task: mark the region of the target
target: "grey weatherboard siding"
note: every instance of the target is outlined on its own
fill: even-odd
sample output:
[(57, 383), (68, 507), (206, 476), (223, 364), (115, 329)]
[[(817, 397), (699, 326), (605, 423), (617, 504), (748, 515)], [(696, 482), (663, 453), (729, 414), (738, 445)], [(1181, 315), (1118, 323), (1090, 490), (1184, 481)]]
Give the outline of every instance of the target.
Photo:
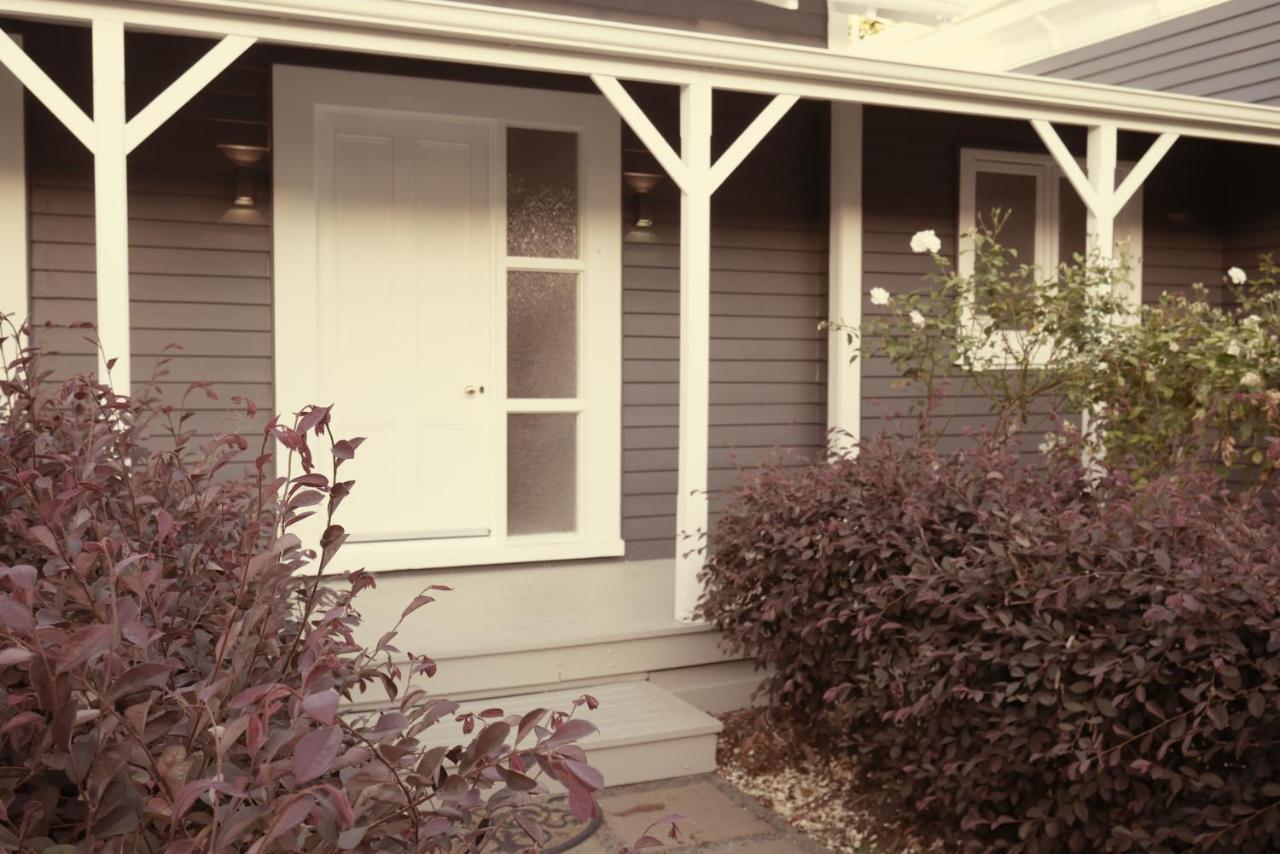
[[(228, 402), (231, 395), (249, 396), (266, 412), (272, 410), (272, 348), (270, 174), (259, 174), (259, 218), (250, 222), (226, 221), (234, 174), (214, 143), (269, 143), (271, 63), (309, 64), (406, 75), (592, 91), (585, 80), (372, 57), (261, 47), (252, 49), (130, 157), (131, 277), (135, 378), (145, 378), (161, 357), (173, 358), (164, 390), (174, 396), (192, 379), (216, 382), (220, 400), (195, 399), (200, 434), (230, 427), (256, 433), (264, 417), (246, 422)], [(826, 105), (802, 101), (715, 196), (713, 237), (710, 480), (714, 513), (741, 465), (819, 456), (824, 448), (826, 343), (816, 324), (826, 315), (828, 125)], [(668, 179), (655, 190), (655, 228), (626, 231), (623, 258), (623, 531), (630, 559), (674, 554), (677, 434), (679, 206), (675, 187)], [(929, 265), (907, 249), (910, 235), (920, 228), (937, 228), (947, 252), (955, 251), (959, 148), (966, 146), (1043, 150), (1025, 123), (869, 107), (866, 122), (864, 291), (879, 285), (897, 293), (914, 286)], [(1222, 181), (1206, 164), (1275, 169), (1275, 151), (1191, 141), (1179, 144), (1146, 185), (1145, 299), (1193, 281), (1219, 282), (1223, 268), (1269, 245), (1276, 221), (1270, 199), (1246, 205), (1222, 200)], [(32, 306), (36, 322), (93, 318), (92, 162), (85, 150), (30, 96), (27, 107), (32, 256)], [(129, 35), (130, 108), (156, 93), (207, 46), (197, 40)], [(30, 52), (86, 108), (89, 100), (88, 39), (86, 32), (22, 23)], [(889, 367), (875, 358), (864, 360), (864, 432), (891, 428), (882, 412), (904, 406), (912, 390), (896, 388)], [(718, 93), (715, 138), (719, 147), (750, 121), (763, 98)], [(670, 88), (636, 86), (633, 91), (669, 139), (676, 136), (677, 98)], [(93, 356), (78, 332), (44, 332), (41, 342), (70, 354), (59, 358), (63, 370), (90, 368)], [(956, 396), (952, 443), (964, 426), (983, 424), (983, 401)], [(627, 168), (653, 168), (630, 133), (623, 136)], [(1125, 138), (1122, 156), (1135, 157), (1144, 140)], [(166, 354), (170, 342), (185, 349)], [(1077, 149), (1083, 137), (1067, 135)]]
[(1280, 106), (1280, 3), (1276, 0), (1230, 0), (1225, 3), (1035, 63), (1018, 70), (1026, 73), (1269, 105)]
[[(163, 390), (174, 400), (191, 380), (215, 382), (220, 399), (192, 398), (199, 414), (191, 426), (202, 435), (231, 428), (256, 433), (272, 406), (271, 208), (269, 167), (258, 175), (259, 216), (253, 223), (227, 222), (235, 177), (215, 143), (267, 144), (270, 138), (270, 67), (273, 62), (321, 65), (386, 73), (475, 79), (483, 82), (587, 89), (582, 80), (325, 53), (254, 48), (130, 157), (131, 318), (135, 382), (144, 381), (161, 358), (171, 358)], [(821, 104), (801, 104), (719, 192), (713, 244), (711, 489), (718, 492), (734, 480), (737, 466), (757, 463), (789, 449), (808, 457), (821, 452), (825, 434), (825, 341), (817, 329), (826, 307), (826, 110)], [(656, 190), (654, 230), (627, 230), (624, 248), (623, 531), (630, 559), (674, 555), (677, 433), (679, 207), (674, 185), (667, 180)], [(31, 197), (32, 309), (36, 323), (94, 319), (92, 162), (88, 154), (43, 107), (27, 96), (28, 176)], [(130, 34), (128, 44), (130, 109), (152, 96), (208, 46), (196, 40)], [(29, 52), (87, 109), (90, 90), (87, 37), (78, 31), (22, 23)], [(92, 369), (93, 353), (80, 331), (41, 330), (40, 344), (65, 354), (55, 359), (60, 373)], [(717, 100), (717, 123), (724, 135), (745, 126), (762, 102), (752, 97), (728, 96)], [(643, 87), (637, 93), (665, 129), (677, 125), (675, 97)], [(230, 402), (232, 394), (253, 398), (265, 414), (247, 421)]]

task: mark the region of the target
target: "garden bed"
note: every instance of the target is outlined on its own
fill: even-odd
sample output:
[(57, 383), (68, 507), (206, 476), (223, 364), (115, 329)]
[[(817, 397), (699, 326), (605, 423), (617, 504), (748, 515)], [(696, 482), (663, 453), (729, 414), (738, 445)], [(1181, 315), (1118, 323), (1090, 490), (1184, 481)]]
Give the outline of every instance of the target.
[(851, 761), (840, 763), (823, 757), (794, 730), (770, 720), (766, 709), (747, 709), (720, 716), (725, 726), (718, 745), (718, 770), (721, 776), (792, 826), (831, 851), (852, 854), (917, 854), (944, 850), (941, 841), (911, 825), (890, 806), (884, 794), (866, 781)]

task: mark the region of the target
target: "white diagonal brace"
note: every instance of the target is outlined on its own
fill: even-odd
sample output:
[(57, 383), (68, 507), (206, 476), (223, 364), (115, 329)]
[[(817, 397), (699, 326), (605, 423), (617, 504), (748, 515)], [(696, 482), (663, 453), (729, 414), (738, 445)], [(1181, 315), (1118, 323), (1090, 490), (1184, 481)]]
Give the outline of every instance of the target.
[(689, 173), (683, 161), (623, 86), (616, 78), (604, 75), (592, 75), (592, 80), (680, 189), (689, 191)]
[(1089, 178), (1072, 155), (1050, 122), (1042, 120), (1031, 120), (1031, 124), (1046, 146), (1065, 176), (1079, 195), (1089, 211), (1097, 215), (1102, 215), (1103, 200), (1098, 196), (1090, 182)]
[(125, 152), (131, 152), (240, 56), (257, 40), (251, 37), (227, 35), (128, 122), (125, 132)]
[(1172, 133), (1166, 133), (1160, 135), (1129, 172), (1115, 191), (1114, 204), (1117, 214), (1121, 211), (1145, 181), (1178, 139), (1180, 135)]
[(711, 170), (711, 192), (715, 192), (722, 184), (798, 101), (800, 97), (793, 95), (777, 95), (757, 116), (715, 163)]
[(4, 65), (90, 151), (94, 151), (94, 135), (93, 122), (80, 108), (25, 52), (8, 34), (0, 30), (0, 64)]

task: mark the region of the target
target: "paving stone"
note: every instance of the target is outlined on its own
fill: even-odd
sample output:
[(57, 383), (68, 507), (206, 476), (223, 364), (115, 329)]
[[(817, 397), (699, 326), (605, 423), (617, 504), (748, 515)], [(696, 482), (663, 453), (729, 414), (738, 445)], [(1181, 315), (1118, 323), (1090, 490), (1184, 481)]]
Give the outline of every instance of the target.
[(808, 854), (814, 849), (808, 845), (802, 846), (799, 842), (784, 838), (736, 843), (732, 850), (737, 854)]
[[(651, 823), (667, 814), (677, 813), (686, 817), (679, 825), (684, 838), (678, 843), (663, 846), (668, 849), (683, 848), (771, 834), (774, 829), (708, 782), (672, 783), (661, 787), (616, 794), (606, 792), (600, 801), (608, 827), (616, 837), (627, 842), (636, 840)], [(657, 833), (667, 842), (660, 828)]]

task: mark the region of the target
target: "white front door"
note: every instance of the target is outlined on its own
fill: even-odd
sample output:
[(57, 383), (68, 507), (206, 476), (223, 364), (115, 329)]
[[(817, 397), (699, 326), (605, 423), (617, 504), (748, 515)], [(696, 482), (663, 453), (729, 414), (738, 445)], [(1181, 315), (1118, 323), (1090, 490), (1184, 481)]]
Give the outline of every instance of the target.
[(391, 117), (333, 110), (317, 114), (317, 324), (320, 340), (317, 392), (321, 401), (336, 401), (343, 433), (368, 439), (342, 473), (358, 482), (352, 499), (343, 506), (342, 522), (353, 543), (490, 536), (494, 526), (493, 498), (495, 409), (492, 388), (494, 317), (492, 299), (496, 235), (491, 200), (490, 126), (484, 123), (412, 117)]
[[(337, 568), (384, 570), (613, 556), (621, 553), (621, 143), (619, 118), (600, 96), (278, 65), (273, 98), (276, 407), (287, 415), (311, 403), (332, 404), (335, 434), (367, 438), (339, 476), (356, 484), (335, 518), (350, 536)], [(318, 536), (318, 519), (299, 534), (311, 545)]]

